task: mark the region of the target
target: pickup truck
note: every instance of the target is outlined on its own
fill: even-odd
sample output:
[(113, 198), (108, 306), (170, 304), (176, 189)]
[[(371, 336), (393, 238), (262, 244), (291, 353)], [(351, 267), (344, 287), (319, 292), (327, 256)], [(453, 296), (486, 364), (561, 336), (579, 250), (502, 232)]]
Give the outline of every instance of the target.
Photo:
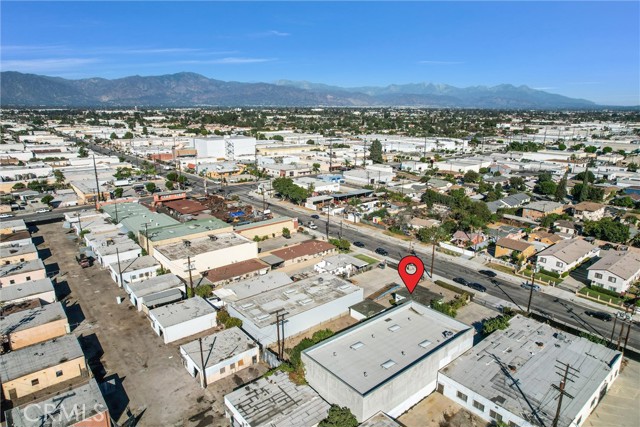
[(76, 260), (78, 263), (82, 268), (86, 268), (91, 267), (92, 263), (92, 258), (88, 257), (84, 254), (77, 254), (76, 256)]

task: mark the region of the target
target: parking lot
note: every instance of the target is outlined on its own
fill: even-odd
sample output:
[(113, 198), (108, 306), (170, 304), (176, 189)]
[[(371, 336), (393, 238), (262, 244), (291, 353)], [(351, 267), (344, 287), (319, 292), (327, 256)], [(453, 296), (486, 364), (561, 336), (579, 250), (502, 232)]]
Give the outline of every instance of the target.
[(91, 368), (98, 381), (111, 380), (117, 385), (115, 392), (105, 396), (113, 418), (117, 421), (125, 420), (129, 411), (140, 418), (138, 426), (194, 426), (229, 425), (224, 418), (223, 396), (243, 383), (260, 375), (267, 369), (262, 365), (243, 370), (240, 374), (218, 382), (204, 390), (199, 385), (184, 369), (177, 347), (163, 344), (161, 338), (155, 335), (146, 317), (131, 306), (126, 300), (121, 304), (116, 304), (116, 296), (125, 297), (125, 292), (117, 287), (107, 272), (96, 266), (83, 269), (73, 261), (78, 246), (59, 222), (40, 226), (33, 236), (39, 250), (51, 254), (45, 261), (52, 271), (59, 270), (56, 287), (60, 298), (65, 304), (73, 333), (79, 338)]

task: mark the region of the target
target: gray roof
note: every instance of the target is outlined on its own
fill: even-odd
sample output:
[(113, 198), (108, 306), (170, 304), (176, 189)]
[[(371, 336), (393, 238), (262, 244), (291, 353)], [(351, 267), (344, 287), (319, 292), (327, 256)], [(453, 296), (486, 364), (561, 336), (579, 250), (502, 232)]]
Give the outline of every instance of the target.
[[(120, 267), (122, 268), (122, 272), (131, 272), (156, 266), (160, 268), (160, 263), (153, 257), (148, 255), (126, 260), (120, 262)], [(120, 269), (117, 262), (110, 265), (109, 267), (117, 273), (120, 273)]]
[[(232, 327), (202, 338), (202, 349), (205, 356), (204, 361), (207, 368), (215, 365), (232, 357), (243, 353), (257, 346), (257, 344), (245, 333), (239, 327)], [(197, 339), (181, 346), (181, 348), (192, 360), (197, 367), (202, 370), (200, 351), (200, 344)]]
[(245, 280), (216, 289), (213, 293), (226, 302), (231, 302), (241, 300), (252, 296), (261, 294), (267, 291), (292, 283), (291, 279), (286, 273), (280, 272), (270, 272), (270, 273)]
[(185, 286), (178, 276), (170, 273), (154, 277), (144, 281), (127, 284), (127, 286), (135, 296), (139, 298), (151, 294), (178, 287)]
[(564, 206), (564, 204), (551, 201), (537, 201), (530, 203), (523, 208), (525, 209), (539, 211), (544, 213), (551, 212), (555, 210)]
[(538, 253), (538, 257), (553, 256), (568, 264), (573, 263), (586, 254), (592, 251), (599, 251), (599, 248), (584, 240), (580, 239), (571, 239), (569, 240), (563, 240)]
[(108, 409), (96, 380), (92, 378), (88, 383), (67, 391), (63, 391), (48, 399), (37, 403), (29, 403), (5, 412), (8, 424), (12, 427), (41, 427), (45, 425), (49, 427), (70, 427), (85, 419), (92, 417)]
[(154, 317), (160, 326), (164, 328), (176, 325), (190, 320), (209, 315), (216, 314), (215, 308), (209, 304), (206, 300), (196, 295), (195, 297), (175, 303), (151, 310), (149, 315)]
[(58, 320), (67, 318), (66, 314), (61, 303), (48, 304), (35, 308), (16, 312), (4, 317), (0, 317), (0, 335), (9, 334), (43, 325)]
[(22, 298), (47, 292), (56, 292), (50, 278), (43, 279), (25, 282), (20, 284), (7, 286), (0, 288), (0, 302), (10, 302)]
[(5, 381), (10, 381), (47, 368), (56, 366), (64, 362), (72, 360), (83, 356), (83, 352), (76, 337), (72, 335), (66, 335), (64, 336), (40, 343), (21, 349), (0, 355), (0, 380)]
[(276, 315), (269, 314), (281, 308), (287, 310), (289, 319), (298, 314), (328, 303), (344, 296), (358, 291), (363, 292), (360, 288), (340, 278), (329, 273), (324, 273), (295, 282), (231, 303), (236, 310), (260, 328), (264, 327), (273, 323)]
[(36, 259), (13, 264), (0, 265), (0, 277), (8, 277), (13, 275), (20, 274), (27, 272), (42, 270), (45, 268), (44, 264), (41, 259)]
[(309, 426), (316, 425), (327, 416), (330, 405), (326, 402), (310, 387), (306, 385), (298, 386), (291, 382), (286, 373), (278, 372), (266, 378), (262, 378), (257, 381), (240, 388), (225, 396), (225, 403), (229, 404), (235, 408), (252, 427), (276, 427)]
[(516, 194), (510, 195), (501, 199), (502, 202), (509, 206), (514, 207), (521, 205), (531, 200), (530, 196), (526, 194), (522, 193), (518, 193)]
[(144, 305), (148, 307), (153, 308), (162, 305), (179, 301), (183, 299), (184, 294), (182, 289), (173, 288), (147, 295), (144, 299)]
[(17, 245), (13, 246), (6, 246), (0, 247), (0, 258), (17, 256), (21, 255), (26, 254), (37, 252), (36, 246), (32, 243), (20, 246)]
[(331, 270), (347, 266), (348, 265), (352, 265), (357, 268), (361, 268), (366, 266), (370, 263), (359, 259), (347, 254), (337, 254), (330, 256), (324, 258), (325, 266), (324, 268), (330, 271)]
[(206, 219), (196, 220), (178, 224), (155, 228), (148, 228), (147, 233), (148, 231), (149, 240), (153, 242), (161, 241), (183, 237), (187, 239), (189, 235), (231, 227), (231, 224), (228, 224), (216, 218), (208, 218)]
[[(564, 390), (574, 397), (563, 401), (559, 425), (569, 425), (584, 406), (589, 404), (588, 399), (599, 390), (604, 380), (611, 372), (611, 367), (621, 353), (553, 328), (548, 325), (518, 315), (511, 319), (509, 329), (493, 333), (440, 372), (446, 376), (524, 419), (536, 420), (529, 405), (539, 409), (537, 413), (547, 425), (551, 425), (556, 411), (558, 393), (551, 385), (558, 384), (561, 378), (555, 368), (560, 363), (567, 363), (579, 372), (571, 377)], [(518, 388), (512, 385), (517, 380)]]
[(402, 427), (403, 425), (396, 421), (392, 418), (387, 415), (383, 412), (379, 412), (374, 415), (359, 425), (359, 427)]
[(133, 241), (129, 240), (120, 243), (112, 244), (114, 245), (96, 247), (95, 250), (96, 253), (101, 256), (113, 255), (119, 253), (127, 252), (137, 250), (141, 250), (140, 246)]
[(362, 301), (349, 307), (350, 309), (367, 317), (368, 318), (376, 315), (386, 309), (386, 307), (374, 301), (367, 299)]
[(640, 271), (640, 254), (635, 251), (606, 251), (602, 258), (588, 268), (588, 270), (605, 270), (625, 280), (628, 280)]
[(186, 244), (184, 241), (157, 246), (153, 249), (171, 260), (176, 260), (185, 259), (189, 256), (194, 257), (205, 253), (222, 250), (236, 246), (247, 244), (253, 242), (239, 234), (233, 233), (221, 233), (214, 235), (215, 239), (208, 237), (203, 237), (195, 239), (184, 239), (190, 243)]
[[(410, 366), (421, 361), (448, 342), (456, 339), (460, 333), (471, 330), (471, 327), (416, 302), (412, 301), (400, 305), (330, 338), (304, 351), (304, 354), (314, 360), (329, 372), (359, 393), (363, 395), (403, 372)], [(444, 330), (454, 333), (448, 338), (443, 335)], [(382, 366), (388, 362), (394, 364), (387, 368)]]

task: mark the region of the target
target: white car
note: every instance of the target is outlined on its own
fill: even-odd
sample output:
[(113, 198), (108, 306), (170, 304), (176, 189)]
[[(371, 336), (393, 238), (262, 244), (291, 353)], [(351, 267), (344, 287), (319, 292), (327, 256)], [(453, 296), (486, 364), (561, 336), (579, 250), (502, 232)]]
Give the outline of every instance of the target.
[(9, 218), (14, 216), (13, 214), (3, 213), (4, 214), (0, 214), (0, 219)]
[(50, 212), (50, 209), (46, 208), (42, 208), (37, 210), (36, 209), (36, 213), (45, 213)]

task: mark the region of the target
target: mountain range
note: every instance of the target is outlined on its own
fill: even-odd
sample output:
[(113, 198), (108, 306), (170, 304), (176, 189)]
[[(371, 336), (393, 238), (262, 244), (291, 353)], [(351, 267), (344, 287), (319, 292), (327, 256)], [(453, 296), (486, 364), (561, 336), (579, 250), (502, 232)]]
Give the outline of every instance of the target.
[(0, 73), (0, 105), (20, 107), (116, 107), (120, 106), (157, 107), (237, 106), (310, 107), (314, 106), (339, 107), (384, 107), (480, 108), (495, 109), (579, 109), (598, 108), (596, 104), (588, 100), (572, 98), (526, 87), (504, 84), (491, 87), (479, 86), (460, 88), (443, 84), (422, 83), (397, 85), (346, 88), (302, 81), (279, 80), (273, 83), (249, 83), (215, 80), (198, 74), (186, 72), (156, 76), (133, 76), (116, 79), (93, 78), (73, 80), (55, 77), (7, 71)]

